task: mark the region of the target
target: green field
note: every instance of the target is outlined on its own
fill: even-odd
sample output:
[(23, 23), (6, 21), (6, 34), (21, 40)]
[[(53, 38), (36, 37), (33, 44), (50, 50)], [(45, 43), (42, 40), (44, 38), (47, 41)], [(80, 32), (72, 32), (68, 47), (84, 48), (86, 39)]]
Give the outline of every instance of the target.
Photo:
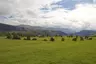
[(55, 40), (57, 41), (53, 42), (47, 41), (41, 41), (45, 38), (36, 38), (39, 40), (35, 41), (19, 40), (10, 40), (3, 38), (5, 37), (0, 37), (0, 64), (96, 64), (96, 38), (94, 38), (94, 39), (90, 41), (89, 40), (83, 41), (79, 41), (79, 40), (76, 42), (70, 40), (72, 39), (66, 38), (67, 39), (63, 42), (64, 41), (60, 41), (60, 37), (56, 37)]

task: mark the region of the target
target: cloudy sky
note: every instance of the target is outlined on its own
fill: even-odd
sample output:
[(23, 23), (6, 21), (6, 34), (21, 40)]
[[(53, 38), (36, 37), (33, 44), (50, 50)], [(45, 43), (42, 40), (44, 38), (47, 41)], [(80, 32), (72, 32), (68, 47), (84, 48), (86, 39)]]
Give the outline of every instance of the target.
[(96, 0), (0, 0), (0, 23), (5, 23), (13, 25), (17, 25), (22, 24), (36, 26), (53, 27), (65, 28), (69, 28), (75, 30), (80, 30), (89, 29), (96, 30), (96, 4)]

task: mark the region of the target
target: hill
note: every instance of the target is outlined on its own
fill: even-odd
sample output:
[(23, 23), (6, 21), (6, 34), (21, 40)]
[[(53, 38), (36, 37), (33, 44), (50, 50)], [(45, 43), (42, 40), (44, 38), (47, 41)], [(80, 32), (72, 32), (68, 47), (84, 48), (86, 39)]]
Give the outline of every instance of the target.
[(74, 34), (77, 34), (75, 35), (84, 36), (89, 36), (96, 33), (96, 31), (94, 30), (83, 30)]
[(23, 33), (31, 33), (35, 35), (46, 35), (44, 34), (48, 35), (52, 35), (51, 36), (59, 34), (57, 35), (67, 35), (67, 34), (61, 31), (54, 30), (48, 29), (46, 29), (42, 27), (36, 26), (22, 25), (15, 26), (11, 25), (4, 24), (0, 23), (0, 32), (9, 32), (13, 31)]
[(20, 31), (22, 29), (20, 27), (9, 25), (0, 23), (0, 31)]

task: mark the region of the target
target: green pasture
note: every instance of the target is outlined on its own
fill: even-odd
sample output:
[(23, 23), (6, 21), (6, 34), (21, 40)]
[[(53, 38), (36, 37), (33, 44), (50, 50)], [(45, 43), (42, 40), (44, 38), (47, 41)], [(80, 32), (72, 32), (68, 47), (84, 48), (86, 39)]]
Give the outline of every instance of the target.
[(47, 38), (39, 38), (37, 37), (38, 40), (37, 41), (27, 40), (10, 40), (4, 38), (6, 37), (0, 37), (0, 64), (96, 64), (96, 38), (93, 38), (93, 40), (77, 41), (76, 42), (71, 40), (71, 38), (69, 38), (65, 37), (65, 41), (61, 41), (61, 37), (55, 37), (55, 41), (54, 42), (48, 41), (43, 41), (43, 39), (48, 39), (49, 41), (49, 38), (45, 37)]

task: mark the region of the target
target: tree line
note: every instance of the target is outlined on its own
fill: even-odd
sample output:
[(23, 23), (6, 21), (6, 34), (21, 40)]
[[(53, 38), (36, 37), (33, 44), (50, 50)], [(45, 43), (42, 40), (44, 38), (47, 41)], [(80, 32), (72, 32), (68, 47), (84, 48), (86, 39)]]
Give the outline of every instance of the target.
[[(61, 41), (65, 41), (65, 38), (63, 36), (59, 35), (52, 36), (46, 35), (37, 35), (33, 36), (29, 34), (25, 35), (21, 33), (17, 33), (13, 32), (12, 33), (8, 32), (6, 35), (6, 38), (9, 39), (14, 39), (21, 40), (22, 37), (24, 37), (23, 41), (24, 40), (37, 40), (36, 36), (37, 37), (50, 37), (50, 41), (55, 41), (55, 38), (53, 37), (61, 37)], [(75, 35), (77, 36), (71, 35), (67, 35), (67, 38), (71, 38), (73, 42), (74, 41), (78, 41), (76, 40), (80, 39), (80, 41), (88, 40), (92, 40), (93, 38), (94, 37), (86, 36), (81, 36)], [(45, 41), (49, 41), (46, 39), (42, 40)], [(35, 38), (30, 38), (33, 37)]]

